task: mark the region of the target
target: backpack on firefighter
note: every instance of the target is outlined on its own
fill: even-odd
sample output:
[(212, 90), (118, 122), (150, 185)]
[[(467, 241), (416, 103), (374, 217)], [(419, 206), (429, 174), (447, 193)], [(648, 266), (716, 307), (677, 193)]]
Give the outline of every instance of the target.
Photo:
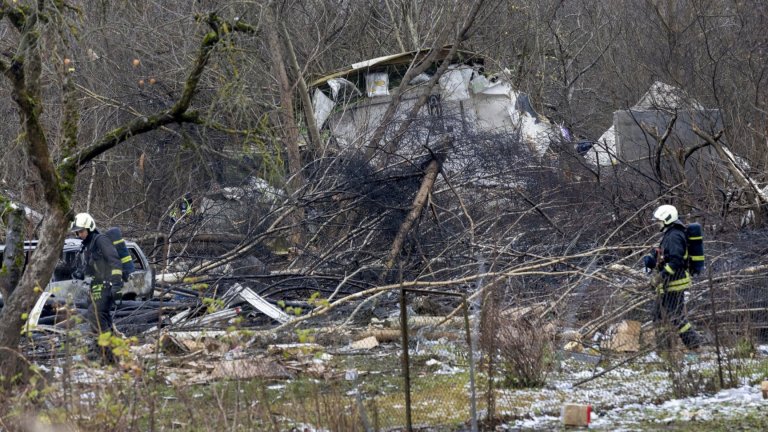
[(124, 282), (127, 282), (131, 273), (135, 271), (135, 267), (133, 260), (122, 236), (121, 230), (117, 227), (110, 227), (104, 234), (110, 239), (116, 250), (122, 264), (122, 278)]
[(685, 257), (688, 270), (691, 275), (698, 275), (704, 270), (705, 259), (703, 241), (703, 230), (701, 225), (697, 223), (691, 223), (686, 226), (685, 232), (687, 243), (686, 255)]

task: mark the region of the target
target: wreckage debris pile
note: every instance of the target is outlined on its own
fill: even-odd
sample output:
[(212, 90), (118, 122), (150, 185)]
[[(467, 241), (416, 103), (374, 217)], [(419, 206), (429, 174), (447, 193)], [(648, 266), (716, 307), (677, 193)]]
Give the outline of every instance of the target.
[[(255, 293), (252, 289), (236, 283), (219, 291), (203, 293), (186, 288), (175, 286), (166, 288), (151, 300), (117, 300), (113, 314), (115, 327), (125, 335), (130, 336), (162, 329), (205, 330), (209, 331), (224, 330), (233, 324), (233, 318), (244, 317), (238, 324), (243, 327), (269, 326), (286, 322), (292, 318), (284, 310)], [(35, 322), (30, 323), (30, 327), (43, 332), (67, 328), (74, 324), (82, 323), (89, 313), (87, 302), (79, 301), (73, 302), (49, 296)], [(70, 319), (79, 315), (79, 320)]]

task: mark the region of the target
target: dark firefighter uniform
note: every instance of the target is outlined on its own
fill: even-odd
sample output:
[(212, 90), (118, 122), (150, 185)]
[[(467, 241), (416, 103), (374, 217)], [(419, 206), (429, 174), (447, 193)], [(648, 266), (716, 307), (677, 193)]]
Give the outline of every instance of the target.
[(686, 317), (685, 306), (685, 290), (691, 286), (691, 277), (687, 268), (687, 242), (685, 226), (681, 221), (675, 221), (664, 228), (663, 235), (659, 248), (654, 250), (647, 261), (648, 267), (655, 268), (659, 272), (652, 278), (652, 284), (658, 294), (654, 317), (657, 322), (670, 322), (675, 326), (682, 341), (688, 349), (694, 349), (699, 347), (701, 343), (700, 337)]
[(97, 333), (112, 332), (112, 325), (111, 310), (114, 304), (114, 293), (122, 287), (122, 264), (117, 252), (110, 239), (95, 230), (89, 232), (87, 237), (83, 241), (83, 249), (85, 264), (85, 275), (93, 277), (91, 284), (91, 312), (95, 318), (91, 322)]

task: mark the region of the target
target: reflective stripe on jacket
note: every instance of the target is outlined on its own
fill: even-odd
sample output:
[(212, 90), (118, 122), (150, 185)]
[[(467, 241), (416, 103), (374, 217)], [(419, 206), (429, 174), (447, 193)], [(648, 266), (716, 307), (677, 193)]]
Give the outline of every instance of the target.
[(668, 291), (682, 291), (690, 287), (691, 283), (690, 275), (687, 269), (687, 240), (685, 231), (685, 227), (681, 222), (677, 221), (667, 227), (664, 232), (660, 245), (663, 260), (659, 271), (665, 273), (667, 277), (667, 283), (656, 287), (661, 293), (666, 289)]

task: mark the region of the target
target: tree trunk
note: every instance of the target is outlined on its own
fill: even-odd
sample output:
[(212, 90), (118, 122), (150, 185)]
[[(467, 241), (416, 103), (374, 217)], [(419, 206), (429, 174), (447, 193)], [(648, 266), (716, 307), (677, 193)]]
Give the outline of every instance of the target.
[(0, 272), (0, 293), (4, 298), (8, 298), (15, 288), (18, 283), (22, 273), (24, 265), (23, 232), (25, 218), (23, 209), (18, 207), (8, 213), (6, 223), (7, 227), (5, 247), (3, 255), (2, 266), (2, 272)]
[[(202, 74), (210, 58), (211, 52), (223, 36), (233, 31), (252, 33), (255, 29), (241, 21), (234, 24), (226, 23), (213, 13), (205, 19), (211, 29), (202, 39), (199, 52), (191, 66), (181, 94), (172, 106), (149, 116), (140, 116), (94, 140), (91, 144), (79, 148), (77, 140), (78, 113), (74, 95), (75, 86), (68, 74), (64, 84), (64, 92), (71, 102), (65, 103), (61, 131), (64, 137), (62, 160), (56, 165), (51, 154), (46, 126), (41, 120), (42, 107), (46, 105), (41, 87), (41, 63), (38, 16), (43, 10), (41, 1), (37, 11), (12, 7), (6, 2), (3, 11), (19, 34), (20, 42), (17, 52), (0, 58), (0, 72), (12, 85), (12, 97), (17, 106), (23, 134), (22, 138), (32, 171), (31, 175), (39, 179), (42, 197), (45, 202), (43, 222), (38, 234), (39, 242), (15, 288), (9, 288), (0, 317), (0, 355), (4, 360), (0, 366), (0, 376), (5, 378), (0, 386), (10, 386), (24, 381), (26, 374), (16, 374), (25, 371), (26, 362), (18, 351), (21, 333), (26, 317), (39, 295), (49, 282), (55, 265), (61, 254), (69, 218), (73, 186), (80, 168), (103, 153), (133, 137), (173, 123), (200, 123), (197, 112), (188, 112)], [(8, 64), (4, 58), (13, 58), (13, 64)], [(64, 74), (76, 73), (73, 67)]]
[[(284, 141), (288, 157), (289, 179), (290, 192), (295, 193), (303, 187), (304, 183), (301, 171), (302, 165), (298, 143), (299, 137), (296, 119), (294, 114), (293, 95), (293, 87), (287, 75), (282, 45), (280, 41), (279, 26), (276, 11), (269, 7), (265, 9), (268, 23), (263, 27), (265, 31), (276, 78), (280, 86), (280, 100), (279, 115), (281, 128), (284, 132)], [(291, 240), (293, 244), (301, 244), (302, 238), (300, 224), (303, 219), (303, 212), (298, 207), (292, 218), (293, 226)]]
[(298, 62), (294, 48), (289, 35), (283, 23), (281, 23), (282, 32), (286, 42), (290, 59), (295, 74), (298, 87), (298, 92), (301, 99), (303, 110), (310, 139), (310, 153), (314, 155), (322, 151), (323, 146), (321, 140), (317, 123), (314, 114), (313, 107), (306, 81), (302, 70)]
[(281, 123), (281, 129), (285, 132), (284, 137), (288, 160), (289, 172), (291, 179), (290, 184), (294, 192), (304, 185), (301, 176), (301, 161), (298, 143), (299, 137), (294, 111), (292, 85), (286, 70), (282, 44), (280, 40), (279, 25), (276, 13), (272, 8), (265, 8), (268, 20), (268, 24), (264, 26), (274, 69), (275, 77), (280, 87), (280, 99), (279, 116)]
[(20, 331), (25, 321), (24, 317), (29, 312), (38, 298), (38, 294), (49, 282), (52, 274), (52, 270), (60, 256), (66, 232), (66, 226), (67, 218), (64, 210), (56, 206), (51, 206), (45, 211), (46, 216), (40, 231), (40, 240), (34, 253), (35, 259), (30, 261), (21, 278), (16, 288), (8, 297), (0, 314), (0, 347), (4, 361), (0, 363), (0, 376), (7, 377), (1, 384), (6, 387), (14, 384), (8, 379), (20, 372), (25, 372), (23, 357), (17, 352), (21, 335)]

